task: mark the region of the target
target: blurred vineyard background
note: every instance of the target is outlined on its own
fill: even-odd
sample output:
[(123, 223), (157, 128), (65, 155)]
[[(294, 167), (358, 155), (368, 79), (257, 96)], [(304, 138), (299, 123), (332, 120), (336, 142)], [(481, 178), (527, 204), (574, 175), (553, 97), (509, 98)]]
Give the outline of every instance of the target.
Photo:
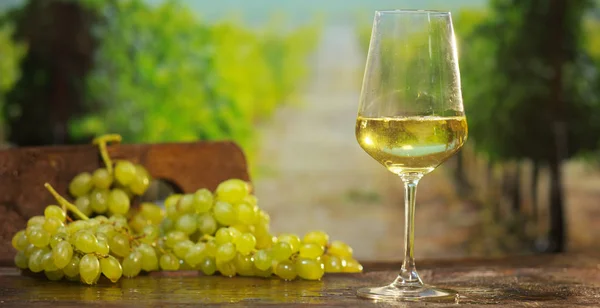
[(469, 0), (451, 1), (331, 0), (327, 1), (225, 0), (218, 1), (172, 0), (0, 0), (0, 147), (84, 143), (97, 134), (117, 131), (128, 143), (234, 139), (247, 153), (261, 206), (271, 213), (274, 231), (302, 233), (317, 227), (352, 244), (361, 259), (399, 259), (402, 247), (403, 214), (401, 182), (358, 148), (353, 129), (374, 10), (395, 8), (451, 10), (458, 39), (465, 106), (471, 138), (459, 155), (425, 178), (420, 186), (416, 220), (417, 257), (439, 258), (567, 251), (600, 251), (600, 74), (600, 2), (587, 0)]

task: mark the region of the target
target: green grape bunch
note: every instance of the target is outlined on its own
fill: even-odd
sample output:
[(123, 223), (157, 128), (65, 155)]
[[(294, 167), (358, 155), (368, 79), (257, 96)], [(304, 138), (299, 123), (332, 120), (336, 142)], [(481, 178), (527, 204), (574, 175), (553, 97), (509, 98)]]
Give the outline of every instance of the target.
[(36, 273), (43, 272), (48, 279), (54, 281), (62, 280), (79, 281), (92, 286), (102, 279), (115, 283), (122, 279), (132, 278), (144, 273), (155, 271), (196, 270), (205, 275), (275, 277), (288, 281), (296, 279), (319, 280), (326, 273), (361, 273), (363, 267), (353, 256), (353, 248), (341, 241), (330, 241), (328, 234), (323, 231), (310, 231), (302, 237), (291, 233), (282, 233), (275, 237), (270, 229), (270, 215), (260, 208), (249, 183), (240, 179), (229, 179), (220, 183), (214, 191), (203, 187), (192, 193), (170, 195), (162, 204), (147, 202), (135, 204), (135, 198), (144, 194), (150, 184), (151, 176), (144, 166), (125, 160), (112, 161), (108, 155), (107, 143), (120, 141), (119, 135), (106, 135), (93, 140), (99, 147), (105, 167), (76, 175), (69, 184), (68, 192), (75, 202), (69, 201), (54, 190), (50, 184), (46, 186), (59, 205), (48, 205), (42, 215), (30, 218), (25, 229), (17, 232), (12, 239), (12, 245), (17, 251), (14, 261), (18, 268)]

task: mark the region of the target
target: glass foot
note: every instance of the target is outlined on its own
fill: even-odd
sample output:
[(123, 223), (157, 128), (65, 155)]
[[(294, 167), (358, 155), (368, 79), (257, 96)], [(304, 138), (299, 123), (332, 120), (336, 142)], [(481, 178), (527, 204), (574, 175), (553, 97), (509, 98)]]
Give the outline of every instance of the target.
[(454, 301), (458, 298), (458, 293), (452, 290), (437, 288), (425, 285), (417, 287), (406, 287), (398, 286), (391, 284), (387, 286), (370, 288), (362, 288), (357, 291), (357, 296), (370, 299), (381, 300), (414, 301), (438, 301), (449, 302)]

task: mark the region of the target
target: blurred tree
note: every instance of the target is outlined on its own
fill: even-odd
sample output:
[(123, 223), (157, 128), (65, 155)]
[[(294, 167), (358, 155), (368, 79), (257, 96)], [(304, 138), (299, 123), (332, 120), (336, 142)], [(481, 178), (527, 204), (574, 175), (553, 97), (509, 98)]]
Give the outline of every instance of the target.
[(7, 92), (12, 88), (14, 84), (20, 77), (19, 64), (26, 51), (26, 45), (14, 42), (12, 38), (13, 30), (9, 25), (0, 26), (0, 145), (4, 140), (4, 124), (3, 122), (4, 118), (3, 114), (4, 98)]
[(298, 29), (291, 33), (282, 33), (281, 27), (273, 27), (266, 33), (248, 30), (232, 22), (211, 25), (200, 22), (187, 8), (174, 1), (168, 1), (156, 6), (151, 6), (140, 0), (103, 1), (97, 9), (101, 21), (94, 30), (99, 43), (93, 70), (87, 81), (87, 103), (92, 111), (71, 122), (72, 134), (81, 137), (108, 132), (119, 132), (127, 141), (144, 142), (232, 139), (240, 144), (252, 158), (256, 142), (255, 127), (257, 121), (269, 117), (279, 105), (285, 102), (306, 76), (306, 62), (309, 52), (314, 48), (317, 28), (313, 27)]
[(529, 159), (536, 164), (548, 165), (551, 177), (549, 246), (546, 251), (563, 251), (565, 247), (565, 226), (563, 210), (563, 193), (561, 163), (566, 159), (583, 152), (597, 149), (600, 132), (600, 102), (598, 98), (598, 72), (583, 48), (582, 16), (592, 3), (587, 0), (535, 0), (529, 1), (507, 0), (492, 0), (490, 15), (467, 37), (463, 40), (461, 64), (466, 109), (468, 113), (470, 135), (475, 141), (476, 150), (486, 153), (492, 161), (515, 161)]
[(30, 0), (22, 7), (10, 12), (5, 21), (14, 22), (15, 28), (14, 38), (28, 46), (28, 52), (20, 64), (21, 77), (6, 95), (4, 109), (8, 130), (8, 141), (21, 146), (47, 144), (51, 143), (58, 144), (70, 142), (67, 124), (68, 120), (74, 113), (83, 111), (82, 106), (85, 76), (91, 67), (92, 53), (94, 43), (90, 34), (90, 28), (93, 20), (91, 12), (74, 3), (57, 0)]

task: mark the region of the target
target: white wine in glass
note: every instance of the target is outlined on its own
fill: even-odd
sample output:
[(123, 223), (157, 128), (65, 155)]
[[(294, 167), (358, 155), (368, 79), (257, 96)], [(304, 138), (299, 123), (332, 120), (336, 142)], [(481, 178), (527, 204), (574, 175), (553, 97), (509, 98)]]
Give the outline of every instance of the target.
[(405, 190), (405, 253), (403, 265), (395, 281), (385, 286), (359, 289), (357, 294), (365, 298), (416, 301), (420, 300), (453, 299), (458, 294), (452, 290), (436, 288), (423, 283), (416, 269), (414, 259), (414, 219), (416, 190), (419, 180), (457, 152), (467, 139), (467, 123), (463, 108), (457, 52), (450, 12), (418, 10), (391, 10), (387, 11), (376, 11), (368, 54), (355, 130), (358, 143), (370, 156), (402, 179)]

